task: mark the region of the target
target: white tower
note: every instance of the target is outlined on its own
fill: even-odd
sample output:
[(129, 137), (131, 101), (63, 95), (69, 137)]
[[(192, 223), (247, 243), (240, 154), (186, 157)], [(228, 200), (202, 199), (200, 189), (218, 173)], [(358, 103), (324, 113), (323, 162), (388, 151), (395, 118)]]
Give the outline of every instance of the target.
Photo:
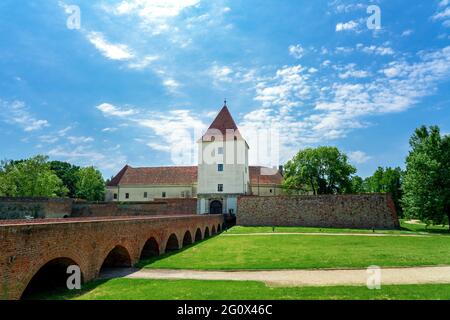
[(241, 195), (249, 194), (250, 190), (250, 185), (248, 159), (249, 147), (247, 143), (240, 133), (228, 109), (225, 101), (224, 106), (203, 137), (198, 141), (199, 145), (198, 184), (198, 214), (217, 214), (226, 213), (237, 214), (237, 198)]

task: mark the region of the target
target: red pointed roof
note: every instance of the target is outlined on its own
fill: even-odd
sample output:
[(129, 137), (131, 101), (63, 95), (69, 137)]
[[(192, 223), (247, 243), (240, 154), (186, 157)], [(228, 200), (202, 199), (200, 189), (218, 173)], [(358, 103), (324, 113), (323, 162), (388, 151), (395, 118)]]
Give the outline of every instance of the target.
[[(226, 134), (230, 135), (230, 132), (226, 132), (232, 130), (233, 135), (231, 135), (231, 139), (235, 137), (239, 139), (243, 139), (235, 122), (226, 104), (221, 110), (206, 132), (203, 137), (202, 136), (203, 141), (211, 141), (213, 137), (219, 140), (225, 140), (230, 137)], [(222, 139), (219, 139), (218, 134), (219, 131), (222, 135)]]
[(220, 131), (225, 135), (227, 129), (238, 130), (238, 128), (227, 106), (224, 106), (219, 113), (211, 125), (208, 130), (215, 129)]

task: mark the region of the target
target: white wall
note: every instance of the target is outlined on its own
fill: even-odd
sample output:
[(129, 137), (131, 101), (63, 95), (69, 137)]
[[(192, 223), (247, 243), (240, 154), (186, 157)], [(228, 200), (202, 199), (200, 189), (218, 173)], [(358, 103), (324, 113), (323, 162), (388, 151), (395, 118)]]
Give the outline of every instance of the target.
[[(200, 142), (199, 151), (198, 182), (198, 194), (244, 194), (248, 192), (249, 179), (248, 158), (248, 147), (245, 141), (241, 139), (237, 141), (230, 141), (224, 142), (220, 141), (208, 142)], [(224, 172), (218, 172), (218, 164), (224, 164)], [(224, 188), (223, 192), (218, 192), (218, 184), (223, 184)], [(218, 149), (221, 147), (225, 149), (223, 155), (218, 155)]]
[[(196, 186), (194, 185), (177, 186), (169, 185), (163, 186), (132, 186), (120, 187), (120, 189), (117, 187), (107, 187), (107, 191), (105, 199), (106, 201), (137, 202), (153, 201), (155, 199), (162, 199), (162, 193), (165, 192), (166, 194), (166, 198), (182, 198), (182, 192), (184, 192), (184, 198), (193, 198), (197, 197)], [(118, 199), (114, 200), (113, 197), (114, 193), (118, 194)], [(147, 192), (147, 198), (144, 198), (144, 193)], [(129, 198), (127, 200), (126, 196), (127, 192), (129, 194)]]

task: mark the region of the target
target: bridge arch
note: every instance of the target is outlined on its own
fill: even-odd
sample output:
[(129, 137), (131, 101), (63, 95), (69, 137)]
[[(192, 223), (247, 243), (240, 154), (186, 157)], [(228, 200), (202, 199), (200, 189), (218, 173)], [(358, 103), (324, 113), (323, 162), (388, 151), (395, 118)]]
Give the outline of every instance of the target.
[(212, 227), (212, 229), (211, 234), (214, 235), (216, 234), (216, 229), (214, 224)]
[(140, 260), (144, 259), (148, 259), (155, 256), (159, 256), (160, 255), (160, 251), (159, 249), (160, 247), (155, 237), (150, 237), (146, 242), (144, 245), (140, 255)]
[(217, 231), (219, 234), (222, 230), (221, 226), (219, 223), (217, 227)]
[(99, 272), (103, 271), (108, 268), (130, 267), (132, 266), (132, 262), (131, 257), (129, 252), (125, 247), (120, 245), (116, 245), (113, 249), (109, 251), (103, 262)]
[(47, 292), (54, 290), (67, 288), (67, 281), (70, 274), (66, 273), (69, 266), (76, 266), (80, 267), (81, 284), (84, 280), (84, 275), (79, 264), (70, 258), (64, 257), (58, 257), (50, 260), (43, 264), (31, 277), (21, 295), (21, 299), (27, 299), (32, 298), (35, 294)]
[(189, 230), (185, 232), (183, 239), (183, 247), (189, 245), (193, 243), (191, 232)]
[(210, 238), (210, 233), (208, 225), (205, 229), (204, 234), (204, 239), (208, 238), (209, 236)]
[(167, 241), (165, 249), (165, 252), (170, 252), (175, 251), (180, 249), (180, 247), (177, 235), (174, 233), (170, 235)]
[(200, 228), (197, 228), (195, 235), (195, 242), (201, 241), (202, 239), (202, 233)]

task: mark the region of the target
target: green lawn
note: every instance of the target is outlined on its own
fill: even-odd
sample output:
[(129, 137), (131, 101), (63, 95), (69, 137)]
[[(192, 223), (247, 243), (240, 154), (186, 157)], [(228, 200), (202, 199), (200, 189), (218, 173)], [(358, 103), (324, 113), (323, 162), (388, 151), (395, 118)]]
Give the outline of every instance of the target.
[(371, 265), (385, 266), (400, 266), (450, 265), (450, 237), (444, 236), (411, 237), (389, 236), (378, 237), (356, 236), (290, 235), (237, 235), (229, 236), (223, 234), (185, 248), (181, 251), (140, 262), (138, 266), (146, 268), (180, 269), (219, 270), (307, 269), (340, 268), (366, 268)]
[(281, 233), (360, 233), (365, 234), (369, 233), (384, 234), (421, 234), (423, 233), (445, 235), (450, 235), (449, 226), (426, 226), (426, 224), (421, 223), (415, 224), (409, 223), (404, 220), (400, 220), (401, 226), (400, 230), (379, 230), (355, 229), (322, 228), (306, 227), (247, 227), (237, 226), (227, 231), (227, 233), (234, 234), (263, 233), (274, 233), (272, 232)]
[(64, 293), (36, 296), (37, 299), (71, 299), (94, 300), (370, 300), (374, 299), (407, 300), (425, 299), (436, 300), (450, 300), (450, 285), (416, 285), (384, 286), (379, 290), (370, 290), (365, 287), (340, 286), (336, 287), (306, 287), (284, 288), (270, 288), (259, 282), (209, 281), (185, 280), (150, 280), (128, 279), (113, 279), (115, 280), (93, 282), (84, 287), (82, 293)]

